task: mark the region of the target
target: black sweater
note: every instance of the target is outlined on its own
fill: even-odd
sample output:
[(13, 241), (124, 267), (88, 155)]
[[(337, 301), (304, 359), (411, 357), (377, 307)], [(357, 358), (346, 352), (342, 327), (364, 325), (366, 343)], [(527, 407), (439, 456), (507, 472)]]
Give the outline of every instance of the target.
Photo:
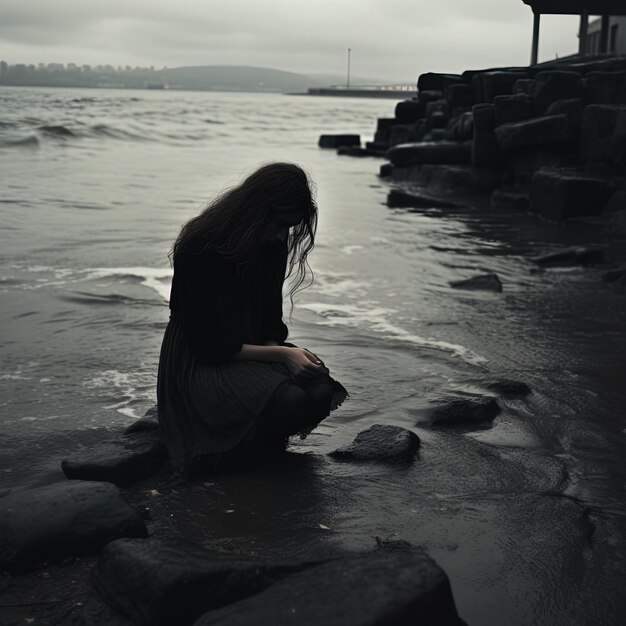
[(289, 332), (282, 320), (282, 291), (287, 261), (287, 242), (263, 246), (253, 262), (244, 270), (237, 271), (235, 263), (226, 259), (214, 252), (198, 252), (186, 250), (174, 256), (174, 272), (170, 300), (170, 308), (175, 319), (182, 324), (183, 333), (190, 349), (201, 363), (219, 363), (227, 360), (239, 351), (244, 343), (260, 345), (269, 340), (284, 342)]

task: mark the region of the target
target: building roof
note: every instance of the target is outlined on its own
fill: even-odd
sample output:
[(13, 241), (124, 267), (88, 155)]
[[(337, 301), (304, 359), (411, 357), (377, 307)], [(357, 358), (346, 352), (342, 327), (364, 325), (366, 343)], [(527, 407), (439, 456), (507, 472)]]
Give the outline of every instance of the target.
[(550, 14), (568, 14), (579, 15), (586, 9), (590, 15), (626, 15), (626, 0), (523, 0), (524, 3), (530, 6), (535, 13)]

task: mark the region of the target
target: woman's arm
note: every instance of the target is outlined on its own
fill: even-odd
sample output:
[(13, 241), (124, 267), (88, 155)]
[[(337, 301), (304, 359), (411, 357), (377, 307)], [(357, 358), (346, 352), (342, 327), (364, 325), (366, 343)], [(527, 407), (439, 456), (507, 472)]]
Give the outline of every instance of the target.
[(232, 358), (235, 360), (247, 360), (277, 362), (281, 362), (285, 364), (293, 376), (314, 376), (318, 374), (321, 367), (321, 363), (316, 356), (303, 348), (274, 345), (265, 345), (243, 344), (240, 351), (235, 354)]

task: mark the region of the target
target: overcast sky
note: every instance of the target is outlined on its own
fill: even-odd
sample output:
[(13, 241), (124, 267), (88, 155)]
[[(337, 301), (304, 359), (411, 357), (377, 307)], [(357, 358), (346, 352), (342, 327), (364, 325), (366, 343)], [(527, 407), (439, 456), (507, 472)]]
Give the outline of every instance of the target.
[[(352, 75), (413, 82), (419, 73), (427, 71), (461, 71), (465, 69), (528, 64), (532, 31), (532, 12), (521, 0), (31, 0), (0, 0), (0, 57), (11, 64), (46, 62), (154, 66), (213, 65), (253, 65), (305, 73), (345, 73), (346, 49), (352, 48)], [(577, 48), (578, 18), (569, 16), (544, 16), (540, 44), (540, 61), (575, 52)]]

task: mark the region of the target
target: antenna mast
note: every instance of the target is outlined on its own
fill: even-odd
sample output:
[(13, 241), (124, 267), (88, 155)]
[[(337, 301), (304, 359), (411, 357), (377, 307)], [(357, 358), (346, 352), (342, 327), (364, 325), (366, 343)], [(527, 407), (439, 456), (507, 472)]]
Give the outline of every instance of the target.
[(347, 79), (346, 88), (349, 89), (350, 87), (350, 68), (351, 52), (351, 48), (347, 48)]

